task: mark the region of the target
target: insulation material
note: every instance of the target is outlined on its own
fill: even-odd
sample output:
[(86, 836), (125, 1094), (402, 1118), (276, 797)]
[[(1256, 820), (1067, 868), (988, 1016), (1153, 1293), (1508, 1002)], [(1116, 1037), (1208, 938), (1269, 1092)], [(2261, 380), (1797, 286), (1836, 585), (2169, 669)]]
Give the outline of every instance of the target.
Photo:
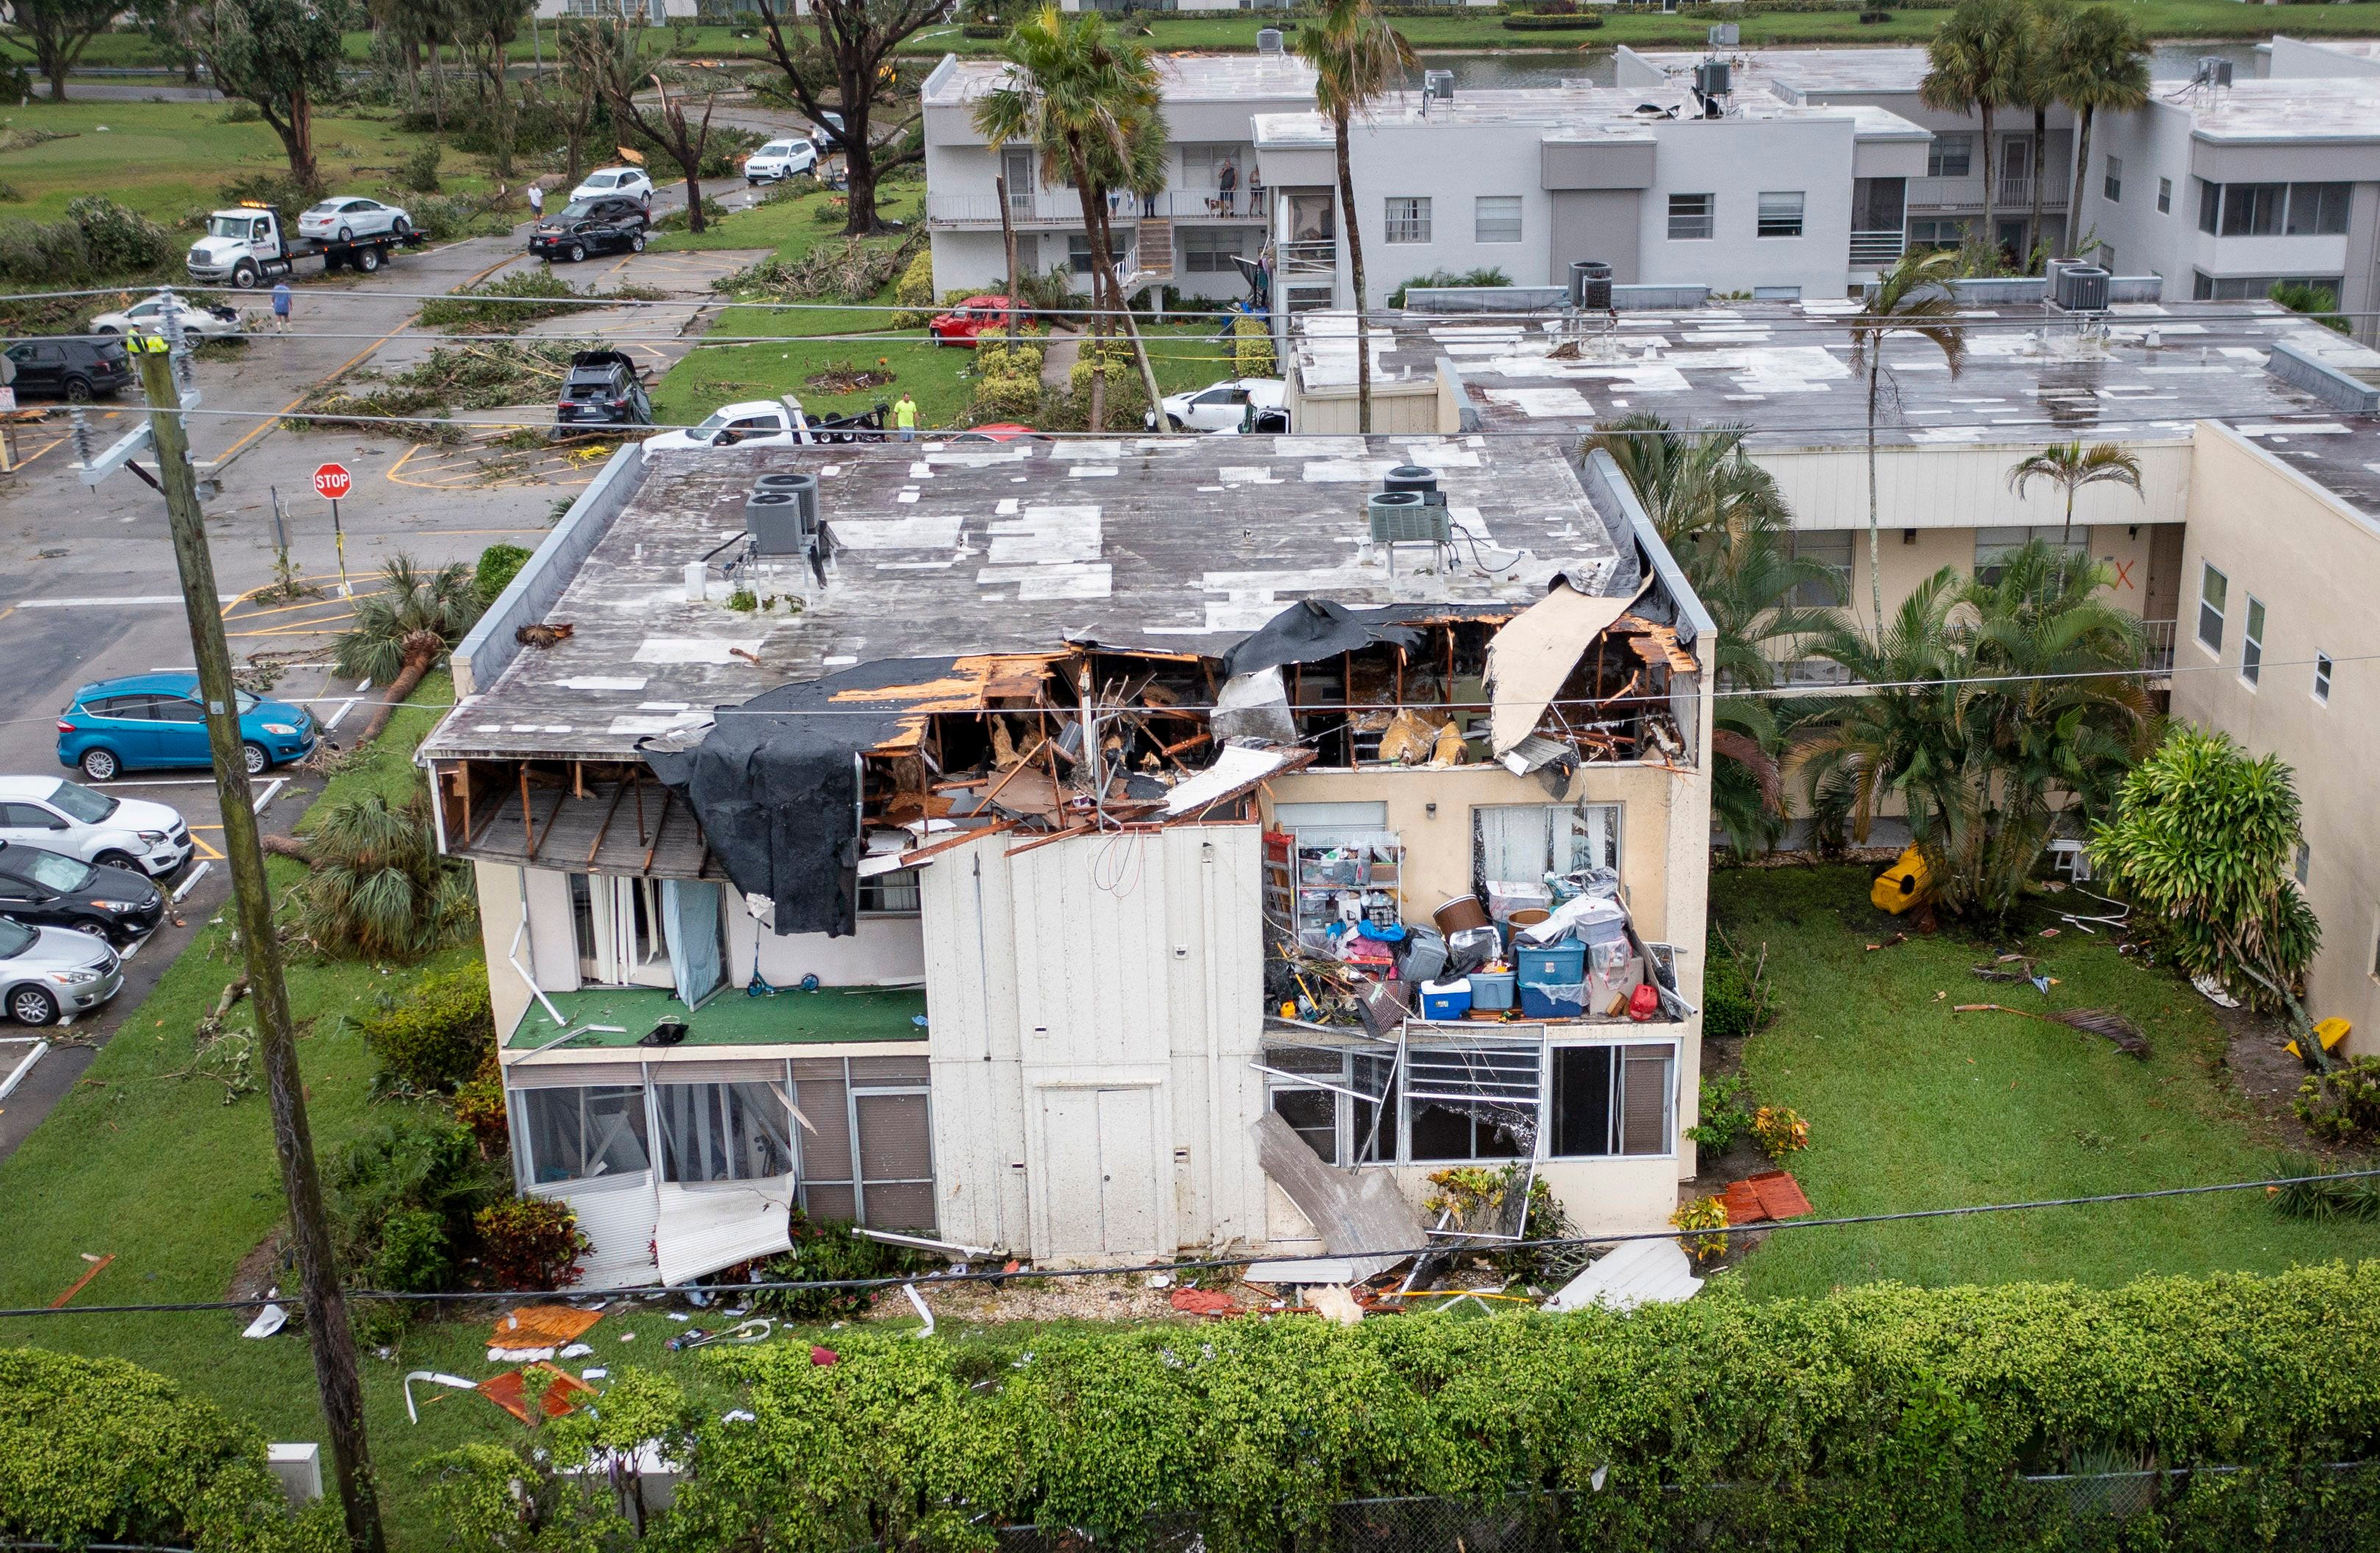
[(1489, 641), (1485, 681), (1491, 699), (1492, 752), (1500, 758), (1530, 737), (1587, 648), (1633, 605), (1633, 600), (1581, 593), (1565, 579), (1557, 583), (1546, 597), (1507, 623)]
[(1402, 1258), (1390, 1253), (1407, 1252), (1422, 1239), (1411, 1209), (1386, 1171), (1344, 1170), (1324, 1163), (1281, 1115), (1267, 1110), (1250, 1126), (1262, 1169), (1284, 1192), (1317, 1230), (1328, 1253), (1350, 1260), (1357, 1281), (1378, 1275)]
[(659, 1210), (655, 1242), (660, 1279), (665, 1284), (682, 1283), (735, 1263), (790, 1250), (790, 1213), (795, 1195), (795, 1179), (791, 1174), (757, 1181), (705, 1183), (695, 1187), (664, 1182), (659, 1188)]

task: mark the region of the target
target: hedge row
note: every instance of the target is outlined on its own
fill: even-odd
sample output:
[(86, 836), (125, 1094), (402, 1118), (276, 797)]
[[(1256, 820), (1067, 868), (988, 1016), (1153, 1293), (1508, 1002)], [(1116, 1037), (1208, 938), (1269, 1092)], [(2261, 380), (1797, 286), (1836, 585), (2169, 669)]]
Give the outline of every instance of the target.
[(1822, 1301), (1753, 1304), (1717, 1294), (1631, 1316), (1378, 1318), (1349, 1329), (1305, 1318), (1093, 1332), (1043, 1332), (1017, 1344), (929, 1342), (854, 1328), (836, 1334), (840, 1364), (820, 1368), (799, 1343), (716, 1353), (714, 1374), (745, 1384), (754, 1421), (693, 1418), (695, 1469), (656, 1536), (661, 1549), (831, 1549), (860, 1545), (990, 1546), (989, 1527), (1031, 1523), (1129, 1540), (1153, 1516), (1194, 1520), (1210, 1547), (1276, 1548), (1318, 1532), (1334, 1503), (1378, 1496), (1488, 1497), (1563, 1489), (1569, 1545), (1602, 1547), (2005, 1548), (2061, 1546), (2073, 1531), (2067, 1491), (2018, 1474), (2231, 1463), (2241, 1472), (2126, 1480), (2126, 1496), (2157, 1499), (2153, 1515), (2127, 1523), (2126, 1547), (2213, 1549), (2286, 1545), (2314, 1518), (2375, 1523), (2380, 1476), (2308, 1468), (2373, 1455), (2380, 1417), (2380, 1266), (2303, 1269), (2273, 1279), (2152, 1280), (2115, 1292), (2037, 1285), (1932, 1291), (1874, 1285)]
[(1548, 31), (1591, 30), (1601, 28), (1604, 24), (1602, 15), (1594, 13), (1578, 14), (1509, 15), (1500, 22), (1503, 29), (1519, 31)]
[(171, 1380), (127, 1363), (24, 1349), (0, 1351), (0, 1538), (73, 1546), (91, 1541), (195, 1547), (205, 1553), (315, 1553), (346, 1543), (333, 1498), (298, 1518), (290, 1516), (277, 1481), (266, 1468), (263, 1439), (210, 1403), (185, 1396)]

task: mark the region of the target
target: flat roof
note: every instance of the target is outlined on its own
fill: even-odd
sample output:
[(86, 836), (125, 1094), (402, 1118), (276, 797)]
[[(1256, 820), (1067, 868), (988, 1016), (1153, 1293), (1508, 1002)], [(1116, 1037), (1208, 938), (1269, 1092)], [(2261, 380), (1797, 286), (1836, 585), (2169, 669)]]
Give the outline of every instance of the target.
[[(570, 1024), (617, 1025), (622, 1030), (588, 1030), (553, 1049), (558, 1061), (570, 1052), (636, 1047), (659, 1023), (676, 1020), (689, 1027), (685, 1040), (670, 1049), (779, 1044), (832, 1044), (886, 1041), (925, 1041), (928, 1033), (913, 1021), (928, 1010), (923, 989), (822, 988), (811, 993), (791, 989), (755, 998), (734, 987), (723, 989), (690, 1013), (673, 992), (665, 989), (600, 987), (546, 995)], [(539, 1005), (533, 1002), (505, 1042), (506, 1050), (516, 1053), (544, 1045), (561, 1034)]]
[[(1887, 93), (1913, 93), (1930, 67), (1924, 47), (1820, 49), (1767, 48), (1727, 51), (1721, 55), (1730, 66), (1731, 86), (1740, 93), (1747, 85), (1774, 86), (1803, 92), (1855, 91)], [(1713, 51), (1652, 51), (1631, 50), (1636, 59), (1682, 78), (1689, 77), (1694, 66), (1713, 56)]]
[(2264, 79), (2240, 77), (2229, 87), (2159, 84), (2153, 98), (2190, 115), (2193, 138), (2216, 141), (2380, 141), (2380, 78), (2342, 76)]
[[(1894, 384), (1877, 432), (1886, 446), (2038, 443), (2078, 438), (2141, 443), (2187, 441), (2197, 420), (2221, 419), (2279, 454), (2351, 504), (2380, 517), (2380, 419), (2345, 413), (2265, 370), (2276, 340), (2294, 337), (2324, 352), (2357, 348), (2304, 317), (2264, 301), (2115, 305), (2104, 336), (2090, 336), (2034, 303), (1968, 309), (1965, 364), (1954, 378), (1936, 346), (1912, 334), (1888, 338), (1883, 357)], [(1603, 420), (1633, 412), (1655, 412), (1680, 427), (1743, 423), (1755, 450), (1860, 446), (1865, 438), (1864, 381), (1854, 376), (1842, 317), (1858, 304), (1838, 301), (1746, 303), (1662, 312), (1621, 312), (1612, 330), (1589, 335), (1573, 358), (1557, 358), (1559, 319), (1407, 315), (1375, 346), (1384, 377), (1451, 360), (1489, 437), (1523, 432), (1576, 437)], [(1302, 330), (1293, 347), (1300, 372), (1317, 370), (1327, 384), (1352, 368), (1353, 349), (1329, 331), (1318, 341)]]
[[(1246, 97), (1312, 96), (1316, 79), (1315, 70), (1295, 55), (1233, 54), (1159, 55), (1154, 61), (1167, 102), (1232, 101)], [(1000, 84), (1012, 67), (1002, 60), (955, 59), (950, 68), (937, 71), (922, 99), (925, 106), (962, 106)]]
[[(1699, 118), (1700, 108), (1684, 84), (1654, 89), (1630, 89), (1568, 83), (1560, 86), (1465, 90), (1446, 100), (1427, 100), (1415, 91), (1378, 103), (1366, 122), (1412, 127), (1506, 125), (1543, 127), (1557, 132), (1548, 138), (1566, 140), (1617, 135), (1644, 140), (1657, 124)], [(1729, 104), (1728, 118), (1765, 121), (1852, 119), (1856, 139), (1930, 139), (1930, 132), (1886, 109), (1867, 105), (1797, 105), (1774, 96), (1739, 93)], [(1331, 143), (1330, 122), (1318, 111), (1257, 115), (1257, 140), (1261, 147)], [(1674, 118), (1639, 111), (1647, 105), (1675, 111)]]
[[(1504, 613), (1543, 597), (1559, 573), (1589, 592), (1613, 588), (1624, 517), (1598, 513), (1559, 447), (1496, 443), (1486, 436), (1208, 436), (676, 451), (621, 469), (631, 489), (542, 620), (572, 629), (551, 647), (522, 649), (492, 683), (464, 699), (422, 746), (422, 758), (637, 759), (638, 740), (702, 727), (714, 709), (868, 662), (897, 659), (1061, 651), (1072, 641), (1126, 650), (1217, 656), (1302, 599), (1324, 599), (1354, 609), (1409, 603)], [(684, 572), (743, 533), (745, 502), (760, 474), (814, 471), (835, 555), (822, 586), (792, 558), (752, 577), (761, 609), (733, 611), (717, 578), (701, 602), (687, 600)], [(1448, 575), (1425, 570), (1428, 550), (1408, 546), (1393, 557), (1370, 547), (1365, 502), (1389, 468), (1408, 463), (1433, 468), (1463, 542)]]

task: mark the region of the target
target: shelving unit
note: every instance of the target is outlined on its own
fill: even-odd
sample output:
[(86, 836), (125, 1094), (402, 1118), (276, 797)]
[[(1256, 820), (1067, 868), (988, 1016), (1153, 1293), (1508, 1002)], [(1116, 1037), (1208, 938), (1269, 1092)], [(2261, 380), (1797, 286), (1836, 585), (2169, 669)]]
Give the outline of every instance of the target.
[(1313, 951), (1325, 948), (1324, 930), (1341, 916), (1341, 897), (1351, 892), (1360, 898), (1385, 895), (1390, 922), (1402, 921), (1401, 885), (1402, 849), (1400, 838), (1393, 832), (1350, 833), (1340, 831), (1322, 836), (1303, 834), (1293, 837), (1287, 860), (1294, 870), (1292, 916), (1300, 944)]

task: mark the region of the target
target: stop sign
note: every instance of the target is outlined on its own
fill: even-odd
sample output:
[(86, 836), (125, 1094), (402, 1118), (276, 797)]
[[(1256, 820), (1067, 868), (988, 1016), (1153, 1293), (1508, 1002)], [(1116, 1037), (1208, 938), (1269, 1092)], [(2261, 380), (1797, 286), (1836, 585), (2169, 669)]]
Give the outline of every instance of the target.
[(352, 483), (351, 474), (344, 466), (336, 463), (325, 463), (318, 467), (312, 477), (313, 486), (319, 495), (333, 501), (343, 499), (349, 493)]

